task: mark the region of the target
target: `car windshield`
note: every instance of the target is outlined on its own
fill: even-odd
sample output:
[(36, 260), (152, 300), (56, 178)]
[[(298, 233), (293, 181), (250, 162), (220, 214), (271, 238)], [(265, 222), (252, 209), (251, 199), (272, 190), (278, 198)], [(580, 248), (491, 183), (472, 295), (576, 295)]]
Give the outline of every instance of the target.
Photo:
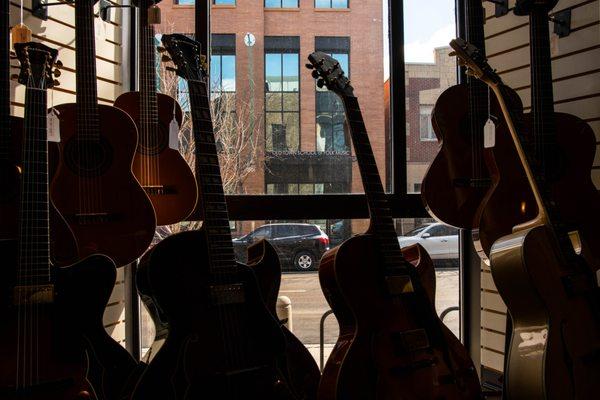
[(415, 236), (417, 235), (427, 228), (430, 225), (426, 225), (424, 226), (418, 227), (412, 230), (405, 234), (403, 235), (406, 236)]

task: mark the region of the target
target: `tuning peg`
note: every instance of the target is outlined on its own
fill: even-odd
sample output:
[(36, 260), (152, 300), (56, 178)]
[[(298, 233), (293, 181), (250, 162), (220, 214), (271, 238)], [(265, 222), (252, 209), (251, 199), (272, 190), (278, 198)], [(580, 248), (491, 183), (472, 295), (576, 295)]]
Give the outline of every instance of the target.
[(63, 65), (62, 61), (58, 60), (55, 63), (55, 67), (60, 69), (61, 67), (62, 69)]
[(312, 64), (308, 63), (306, 64), (305, 65), (306, 68), (311, 70), (315, 68), (314, 67)]
[(162, 46), (157, 46), (157, 49), (156, 47), (157, 52), (162, 53), (166, 52), (166, 48)]
[(172, 61), (172, 59), (167, 55), (162, 55), (161, 60), (161, 61), (166, 63)]
[(10, 58), (13, 59), (17, 59), (17, 54), (13, 51), (11, 49), (10, 54)]
[(11, 80), (18, 81), (19, 77), (19, 75), (17, 74), (12, 74), (10, 78)]
[(168, 71), (173, 72), (177, 72), (177, 69), (172, 67), (167, 66), (166, 69)]
[(317, 81), (317, 85), (319, 88), (323, 88), (325, 85), (325, 81), (322, 79), (318, 79)]
[(60, 86), (60, 84), (59, 80), (55, 80), (57, 79), (53, 80), (53, 86), (58, 87), (56, 86)]
[(452, 51), (449, 53), (449, 57), (453, 57), (457, 55), (458, 54), (454, 51)]
[(61, 71), (57, 69), (54, 69), (53, 72), (54, 77), (58, 78), (59, 77), (62, 75)]
[(313, 70), (311, 74), (313, 78), (318, 79), (320, 76), (318, 71), (317, 70)]

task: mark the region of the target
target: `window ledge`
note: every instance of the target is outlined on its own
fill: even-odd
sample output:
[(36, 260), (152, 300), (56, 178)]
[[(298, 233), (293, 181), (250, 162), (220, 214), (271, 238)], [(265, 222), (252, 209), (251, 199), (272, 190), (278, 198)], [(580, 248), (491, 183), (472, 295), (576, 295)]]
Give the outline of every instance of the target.
[(299, 12), (300, 10), (300, 8), (266, 8), (265, 6), (264, 11), (267, 12)]
[(349, 12), (352, 10), (349, 8), (314, 8), (314, 11), (317, 12)]

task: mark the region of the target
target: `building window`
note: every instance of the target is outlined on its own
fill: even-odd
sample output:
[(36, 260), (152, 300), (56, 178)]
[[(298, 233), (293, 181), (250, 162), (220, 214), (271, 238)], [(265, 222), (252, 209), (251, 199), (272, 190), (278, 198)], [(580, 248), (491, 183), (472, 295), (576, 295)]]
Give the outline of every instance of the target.
[[(347, 130), (345, 113), (342, 101), (335, 93), (329, 91), (325, 88), (320, 89), (316, 86), (316, 149), (320, 152), (350, 152), (350, 142)], [(350, 38), (346, 37), (315, 37), (315, 46), (316, 50), (327, 53), (340, 62), (341, 67), (349, 78), (350, 70), (349, 60), (350, 54)]]
[(300, 130), (300, 105), (299, 54), (300, 44), (299, 37), (265, 37), (265, 112), (266, 150), (276, 152), (295, 152), (299, 150)]
[(236, 91), (236, 38), (235, 34), (213, 34), (211, 37), (211, 52), (210, 73), (211, 93), (217, 97), (221, 96), (224, 93), (232, 93)]
[(195, 5), (195, 0), (175, 0), (175, 3), (179, 5)]
[(437, 140), (432, 125), (431, 117), (433, 106), (429, 105), (420, 105), (420, 141), (432, 141)]
[(349, 0), (315, 0), (315, 8), (348, 8), (349, 4)]
[[(216, 5), (236, 5), (236, 0), (213, 0), (213, 4)], [(192, 2), (195, 0), (191, 0)]]
[(265, 0), (265, 8), (298, 8), (298, 0)]

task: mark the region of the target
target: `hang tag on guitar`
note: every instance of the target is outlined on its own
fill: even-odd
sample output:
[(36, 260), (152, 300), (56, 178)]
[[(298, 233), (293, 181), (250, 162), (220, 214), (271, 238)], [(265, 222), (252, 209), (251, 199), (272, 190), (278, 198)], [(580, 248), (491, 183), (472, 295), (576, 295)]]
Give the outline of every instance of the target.
[(60, 136), (60, 122), (59, 115), (58, 111), (52, 108), (47, 116), (47, 138), (48, 142), (54, 142), (58, 143), (61, 141)]
[(169, 125), (169, 146), (170, 148), (175, 150), (179, 150), (179, 125), (176, 120), (177, 119), (173, 118)]
[(488, 119), (484, 127), (484, 148), (493, 148), (495, 145), (495, 135), (496, 137), (495, 127), (496, 127), (494, 123), (491, 119)]

